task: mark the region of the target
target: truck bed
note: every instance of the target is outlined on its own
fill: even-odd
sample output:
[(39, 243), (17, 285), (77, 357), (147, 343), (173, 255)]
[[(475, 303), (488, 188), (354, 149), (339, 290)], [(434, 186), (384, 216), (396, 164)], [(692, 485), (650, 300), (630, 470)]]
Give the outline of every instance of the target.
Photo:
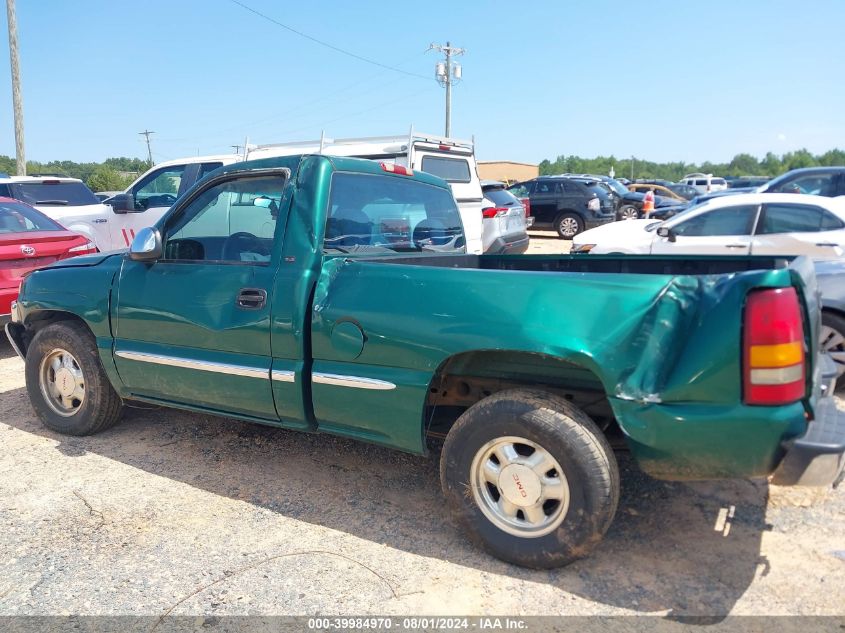
[(612, 273), (676, 275), (711, 275), (756, 270), (774, 270), (787, 268), (794, 258), (759, 256), (684, 256), (594, 255), (454, 255), (432, 256), (424, 254), (420, 255), (366, 259), (383, 263), (449, 268), (546, 272)]

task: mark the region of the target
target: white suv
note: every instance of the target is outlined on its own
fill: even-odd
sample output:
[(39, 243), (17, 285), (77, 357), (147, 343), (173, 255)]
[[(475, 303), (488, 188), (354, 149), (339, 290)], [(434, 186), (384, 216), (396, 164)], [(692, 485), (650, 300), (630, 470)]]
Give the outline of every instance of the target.
[(679, 184), (691, 185), (701, 194), (724, 190), (728, 189), (727, 181), (723, 178), (719, 177), (715, 177), (711, 174), (697, 173), (693, 173), (685, 176), (679, 182)]

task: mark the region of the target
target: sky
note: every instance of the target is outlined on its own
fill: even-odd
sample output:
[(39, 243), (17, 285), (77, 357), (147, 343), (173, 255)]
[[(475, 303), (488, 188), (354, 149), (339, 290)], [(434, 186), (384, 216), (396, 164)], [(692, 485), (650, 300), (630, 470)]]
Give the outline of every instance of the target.
[[(845, 18), (845, 0), (648, 1), (522, 2), (431, 0), (422, 3), (373, 1), (185, 0), (130, 2), (106, 0), (16, 0), (27, 159), (98, 161), (114, 156), (147, 157), (142, 130), (149, 130), (155, 162), (197, 154), (230, 153), (233, 145), (317, 139), (323, 130), (331, 138), (404, 134), (410, 130), (444, 134), (445, 91), (434, 79), (434, 66), (443, 56), (427, 49), (432, 42), (462, 47), (462, 80), (452, 90), (452, 137), (475, 139), (478, 159), (536, 163), (562, 155), (635, 157), (655, 161), (726, 162), (741, 151), (757, 156), (806, 148), (815, 153), (845, 147), (845, 85), (840, 74), (845, 55), (841, 31)], [(8, 42), (4, 11), (0, 48), (0, 154), (14, 156), (15, 149)]]

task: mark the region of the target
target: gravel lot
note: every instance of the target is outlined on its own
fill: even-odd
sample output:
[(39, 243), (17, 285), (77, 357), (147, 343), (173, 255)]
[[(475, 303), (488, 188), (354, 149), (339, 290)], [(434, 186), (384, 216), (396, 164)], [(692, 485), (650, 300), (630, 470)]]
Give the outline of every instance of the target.
[[(551, 573), (528, 571), (499, 562), (470, 546), (449, 520), (440, 496), (436, 457), (416, 457), (332, 437), (309, 435), (166, 409), (129, 409), (123, 424), (90, 439), (64, 437), (45, 430), (32, 414), (24, 388), (23, 364), (3, 340), (0, 355), (0, 614), (130, 614), (134, 615), (243, 614), (641, 614), (682, 615), (781, 614), (845, 614), (845, 490), (779, 489), (759, 480), (687, 484), (658, 482), (643, 475), (620, 453), (623, 487), (619, 513), (605, 540), (592, 557)], [(569, 245), (553, 238), (532, 240), (531, 252), (549, 252)]]

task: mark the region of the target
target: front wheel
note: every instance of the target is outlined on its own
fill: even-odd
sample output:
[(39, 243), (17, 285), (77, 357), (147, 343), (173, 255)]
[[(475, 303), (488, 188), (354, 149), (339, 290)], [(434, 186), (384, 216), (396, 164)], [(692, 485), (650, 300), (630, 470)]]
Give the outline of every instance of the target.
[(581, 217), (574, 213), (562, 213), (555, 221), (555, 228), (559, 236), (563, 239), (571, 240), (584, 230), (584, 223)]
[(618, 219), (621, 220), (638, 219), (640, 216), (638, 209), (632, 205), (625, 205), (619, 209), (618, 214)]
[(562, 398), (541, 391), (527, 390), (508, 390), (486, 398), (468, 409), (452, 427), (444, 444), (440, 467), (441, 485), (454, 517), (476, 543), (494, 555), (506, 561), (531, 568), (552, 568), (562, 566), (586, 555), (602, 538), (613, 519), (619, 499), (619, 478), (617, 465), (607, 440), (587, 415)]
[(122, 412), (122, 401), (111, 385), (102, 367), (93, 335), (84, 325), (68, 320), (45, 327), (38, 332), (27, 350), (25, 365), (26, 386), (30, 401), (37, 415), (48, 428), (60, 433), (77, 436), (94, 434), (111, 426), (119, 420)]

